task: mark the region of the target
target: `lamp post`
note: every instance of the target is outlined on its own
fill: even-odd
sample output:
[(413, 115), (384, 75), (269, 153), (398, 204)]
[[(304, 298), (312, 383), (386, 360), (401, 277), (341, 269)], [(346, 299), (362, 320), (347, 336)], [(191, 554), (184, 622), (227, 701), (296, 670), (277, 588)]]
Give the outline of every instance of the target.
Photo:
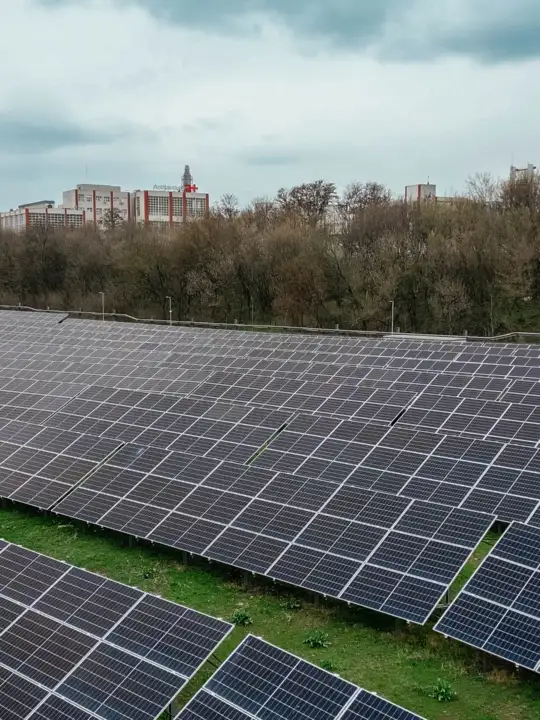
[(395, 333), (394, 332), (394, 302), (392, 299), (391, 304), (391, 334)]
[(99, 293), (101, 297), (102, 311), (102, 320), (106, 319), (105, 318), (105, 294), (103, 291), (99, 292)]
[(172, 300), (171, 296), (166, 296), (166, 298), (164, 299), (168, 300), (168, 304), (169, 308), (168, 307), (169, 317), (169, 325), (172, 326)]

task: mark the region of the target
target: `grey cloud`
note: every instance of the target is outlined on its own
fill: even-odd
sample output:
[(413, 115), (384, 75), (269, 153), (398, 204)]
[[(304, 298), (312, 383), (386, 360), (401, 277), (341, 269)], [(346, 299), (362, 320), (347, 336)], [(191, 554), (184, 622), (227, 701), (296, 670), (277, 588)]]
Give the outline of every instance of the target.
[[(282, 21), (302, 37), (331, 44), (335, 49), (352, 50), (363, 50), (375, 44), (382, 58), (408, 60), (428, 60), (447, 55), (458, 55), (472, 57), (486, 63), (527, 59), (540, 56), (540, 2), (535, 0), (455, 0), (454, 5), (447, 3), (444, 7), (435, 0), (325, 0), (206, 0), (198, 4), (192, 0), (116, 0), (117, 4), (143, 7), (158, 17), (180, 25), (204, 28), (217, 28), (224, 32), (240, 31), (237, 21), (250, 12), (263, 12)], [(418, 21), (425, 16), (434, 18), (434, 27), (425, 34), (418, 33)], [(81, 4), (82, 0), (41, 0), (43, 5)], [(413, 21), (409, 25), (406, 20), (412, 17)], [(463, 23), (456, 22), (463, 15)]]
[(106, 144), (122, 137), (126, 131), (116, 130), (89, 130), (61, 120), (53, 119), (42, 121), (18, 117), (12, 114), (0, 114), (0, 154), (10, 155), (21, 154), (38, 154), (49, 153), (67, 147)]

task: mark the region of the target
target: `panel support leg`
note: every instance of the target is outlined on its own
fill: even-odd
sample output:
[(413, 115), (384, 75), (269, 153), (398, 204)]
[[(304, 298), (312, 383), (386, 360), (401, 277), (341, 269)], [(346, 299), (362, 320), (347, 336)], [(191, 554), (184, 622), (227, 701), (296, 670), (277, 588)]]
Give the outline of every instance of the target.
[(250, 575), (247, 571), (243, 571), (242, 574), (242, 585), (244, 590), (248, 590), (250, 585)]
[(182, 558), (182, 562), (184, 565), (188, 565), (189, 563), (189, 556), (188, 552), (184, 551), (183, 550), (181, 554)]

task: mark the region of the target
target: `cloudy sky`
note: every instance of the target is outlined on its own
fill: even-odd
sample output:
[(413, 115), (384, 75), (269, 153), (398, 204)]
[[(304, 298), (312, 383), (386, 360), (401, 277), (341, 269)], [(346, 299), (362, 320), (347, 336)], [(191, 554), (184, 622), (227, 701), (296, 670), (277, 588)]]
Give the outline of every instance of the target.
[(207, 0), (0, 0), (0, 210), (39, 198), (60, 200), (61, 191), (82, 182), (121, 184), (126, 190), (180, 182), (184, 164), (190, 163), (197, 185), (215, 200), (224, 192), (234, 192), (244, 204), (255, 196), (273, 196), (278, 188), (320, 178), (335, 181), (339, 188), (352, 181), (378, 180), (400, 195), (405, 184), (435, 181), (440, 195), (461, 190), (468, 175), (480, 170), (506, 176), (510, 164), (540, 163), (540, 91), (540, 0)]

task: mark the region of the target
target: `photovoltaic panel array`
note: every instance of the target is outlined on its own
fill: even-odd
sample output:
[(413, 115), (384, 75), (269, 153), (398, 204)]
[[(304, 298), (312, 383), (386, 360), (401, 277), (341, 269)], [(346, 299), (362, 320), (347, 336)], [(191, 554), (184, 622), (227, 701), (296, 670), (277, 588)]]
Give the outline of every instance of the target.
[(105, 720), (153, 720), (158, 717), (232, 629), (230, 624), (12, 544), (0, 541), (0, 715), (3, 720), (45, 720), (101, 718)]
[(127, 445), (54, 507), (55, 513), (92, 523), (215, 560), (282, 581), (421, 623), (425, 622), (447, 588), (494, 520), (492, 515), (407, 499), (321, 480), (311, 480), (271, 470), (161, 450)]
[(513, 523), (475, 572), (436, 625), (435, 630), (445, 635), (464, 642), (523, 667), (540, 672), (540, 528), (520, 523)]
[(123, 444), (119, 441), (68, 431), (61, 431), (35, 424), (23, 423), (19, 421), (8, 421), (0, 424), (0, 497), (33, 505), (41, 509), (49, 509), (103, 461)]
[(436, 395), (426, 391), (419, 395), (414, 402), (397, 421), (401, 424), (457, 435), (464, 435), (534, 446), (540, 441), (540, 406), (521, 403), (514, 403), (492, 400), (485, 400)]
[(336, 675), (321, 669), (256, 637), (249, 635), (180, 712), (174, 720), (269, 720), (274, 717), (286, 720), (391, 720), (423, 720), (420, 716), (344, 680)]
[(507, 522), (514, 520), (525, 521), (534, 516), (540, 506), (540, 451), (530, 448), (513, 446), (497, 442), (452, 436), (396, 425), (390, 429), (376, 424), (317, 417), (313, 415), (297, 415), (287, 426), (253, 461), (252, 465), (271, 470), (281, 470), (305, 477), (421, 500), (490, 513)]
[(415, 397), (417, 393), (405, 390), (390, 390), (355, 386), (343, 383), (315, 382), (278, 378), (265, 377), (255, 373), (244, 374), (217, 372), (206, 381), (200, 384), (192, 393), (194, 397), (237, 402), (246, 402), (278, 409), (314, 412), (363, 420), (373, 420), (385, 423), (393, 422)]
[(217, 402), (135, 391), (120, 391), (96, 386), (83, 392), (47, 421), (47, 425), (59, 429), (70, 429), (124, 442), (134, 442), (138, 444), (184, 451), (195, 455), (246, 462), (293, 416), (291, 412), (243, 406)]
[[(60, 324), (36, 318), (15, 322), (24, 312), (0, 315), (0, 495), (204, 556), (422, 623), (493, 518), (534, 522), (540, 515), (540, 470), (536, 458), (536, 411), (540, 404), (540, 350), (534, 346), (477, 344), (395, 338), (333, 337), (133, 325), (66, 319)], [(406, 531), (398, 523), (417, 512), (426, 520), (422, 529), (409, 520)], [(457, 534), (445, 534), (450, 520), (456, 524)], [(427, 414), (415, 421), (414, 410)]]

